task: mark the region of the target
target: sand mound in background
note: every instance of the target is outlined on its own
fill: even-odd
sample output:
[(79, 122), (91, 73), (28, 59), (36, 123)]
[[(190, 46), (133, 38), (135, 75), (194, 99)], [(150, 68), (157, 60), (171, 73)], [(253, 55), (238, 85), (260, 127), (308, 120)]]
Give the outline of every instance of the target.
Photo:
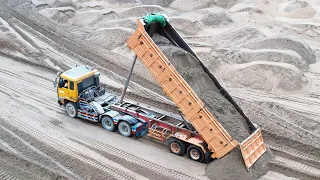
[(193, 18), (197, 20), (206, 26), (215, 28), (216, 27), (226, 25), (233, 23), (233, 22), (230, 16), (226, 10), (222, 8), (218, 7), (213, 7), (209, 8), (201, 9), (193, 11), (180, 14), (179, 15), (179, 16)]
[(293, 18), (302, 19), (306, 19), (311, 18), (315, 15), (316, 11), (309, 3), (305, 1), (298, 0), (296, 1), (290, 1), (282, 7), (279, 10), (279, 15), (286, 17)]
[(228, 48), (236, 46), (250, 42), (250, 41), (262, 39), (266, 37), (259, 29), (251, 27), (242, 27), (240, 28), (239, 28), (224, 32), (218, 35), (212, 36), (203, 36), (197, 37), (199, 36), (189, 37), (184, 37), (185, 40), (190, 44), (191, 41), (194, 44), (198, 43), (201, 44), (206, 44), (214, 49), (216, 49), (220, 47), (224, 48)]
[(170, 8), (171, 7), (178, 10), (184, 11), (188, 11), (200, 9), (210, 7), (214, 2), (214, 0), (175, 0), (170, 4)]
[(270, 15), (274, 17), (280, 16), (284, 17), (302, 19), (306, 19), (311, 18), (315, 15), (316, 11), (308, 2), (300, 0), (286, 1), (280, 0), (282, 1), (276, 0), (259, 0), (258, 3), (258, 7), (265, 12)]
[(166, 7), (170, 5), (174, 0), (140, 0), (142, 4), (147, 5), (158, 5), (162, 7)]
[(233, 21), (230, 17), (226, 12), (225, 10), (216, 8), (207, 8), (209, 9), (204, 9), (196, 11), (198, 12), (205, 15), (201, 18), (201, 21), (204, 25), (213, 27), (217, 27), (221, 25), (229, 25), (227, 24), (233, 23)]
[(68, 21), (69, 19), (73, 17), (75, 13), (75, 9), (72, 7), (62, 7), (58, 8), (48, 8), (40, 10), (39, 13), (60, 23), (64, 23)]
[(316, 62), (315, 52), (311, 49), (309, 45), (302, 40), (297, 38), (281, 37), (272, 37), (274, 38), (269, 38), (265, 39), (255, 42), (248, 43), (243, 45), (240, 45), (239, 47), (252, 49), (256, 50), (257, 49), (274, 49), (291, 50), (296, 52), (300, 55), (307, 65), (312, 64)]
[(129, 28), (103, 28), (105, 29), (100, 29), (93, 32), (87, 37), (87, 40), (93, 41), (93, 42), (102, 46), (108, 49), (113, 49), (117, 47), (121, 46), (126, 43), (127, 38), (131, 35), (134, 30)]
[(87, 26), (87, 25), (96, 21), (104, 16), (107, 12), (103, 10), (91, 10), (89, 11), (85, 11), (81, 12), (77, 11), (72, 18), (69, 19), (67, 23), (70, 25), (79, 26)]
[(286, 63), (293, 65), (299, 68), (299, 69), (303, 69), (305, 70), (307, 69), (309, 64), (296, 52), (291, 50), (287, 50), (267, 49), (260, 49), (256, 50), (248, 49), (229, 49), (228, 51), (223, 54), (220, 58), (227, 59), (228, 63), (240, 64), (245, 63), (256, 61), (264, 61)]
[(132, 17), (133, 18), (129, 18), (113, 20), (106, 21), (105, 19), (103, 20), (99, 20), (95, 23), (96, 22), (91, 23), (93, 28), (93, 29), (110, 28), (124, 27), (127, 28), (135, 29), (137, 26), (136, 18)]
[(186, 35), (195, 35), (200, 31), (203, 29), (200, 23), (200, 22), (193, 18), (186, 17), (182, 17), (178, 16), (180, 17), (170, 17), (170, 21), (174, 28), (179, 31)]
[(225, 47), (227, 47), (238, 46), (238, 45), (250, 42), (254, 40), (257, 40), (265, 37), (265, 36), (259, 29), (251, 27), (244, 27), (242, 28), (226, 32), (221, 34), (216, 37), (211, 38), (211, 42), (213, 43), (217, 41), (218, 39), (220, 46)]
[(243, 23), (255, 21), (271, 21), (272, 19), (272, 17), (267, 14), (257, 7), (245, 7), (241, 8), (234, 8), (233, 10), (229, 10), (231, 17), (235, 22), (239, 23)]
[(215, 74), (219, 74), (219, 77), (231, 84), (234, 87), (248, 87), (269, 92), (277, 93), (283, 91), (293, 92), (303, 89), (307, 83), (307, 82), (301, 71), (295, 67), (295, 66), (283, 63), (261, 62), (256, 61), (251, 63), (241, 64), (222, 68)]
[(57, 0), (31, 0), (34, 5), (38, 7), (39, 6), (47, 5), (51, 5), (55, 3)]
[(216, 6), (218, 6), (224, 8), (229, 8), (236, 4), (237, 2), (237, 0), (174, 0), (170, 5), (172, 8), (183, 11), (188, 11), (200, 9)]
[(134, 17), (141, 17), (147, 15), (145, 14), (160, 12), (164, 11), (164, 10), (161, 6), (153, 5), (143, 5), (141, 6), (137, 6), (130, 8), (127, 9), (118, 13), (121, 18)]
[(79, 9), (85, 10), (96, 9), (115, 8), (128, 8), (134, 6), (141, 5), (141, 4), (140, 0), (71, 0), (73, 1), (73, 5)]

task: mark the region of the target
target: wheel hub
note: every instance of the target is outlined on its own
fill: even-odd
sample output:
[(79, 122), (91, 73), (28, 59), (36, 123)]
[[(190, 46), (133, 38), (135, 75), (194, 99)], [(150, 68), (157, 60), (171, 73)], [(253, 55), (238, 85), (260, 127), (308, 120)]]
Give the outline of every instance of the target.
[(180, 152), (180, 148), (178, 144), (176, 143), (172, 143), (171, 146), (171, 150), (175, 153), (179, 153)]
[(192, 159), (197, 160), (200, 158), (200, 154), (197, 150), (193, 149), (190, 151), (190, 155)]
[(126, 132), (128, 132), (128, 128), (126, 126), (122, 126), (122, 130)]
[(70, 114), (74, 114), (75, 111), (73, 107), (68, 107), (68, 113)]

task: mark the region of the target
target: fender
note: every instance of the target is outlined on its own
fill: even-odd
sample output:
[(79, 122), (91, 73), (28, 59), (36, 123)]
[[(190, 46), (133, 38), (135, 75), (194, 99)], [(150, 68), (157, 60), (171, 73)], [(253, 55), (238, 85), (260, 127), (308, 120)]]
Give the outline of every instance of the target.
[(127, 122), (131, 125), (134, 125), (140, 122), (135, 118), (129, 115), (125, 115), (116, 119), (119, 121), (122, 120)]
[(109, 111), (104, 113), (100, 115), (99, 119), (100, 119), (104, 116), (109, 116), (113, 119), (117, 118), (116, 117), (120, 115), (120, 113), (116, 111), (112, 110)]

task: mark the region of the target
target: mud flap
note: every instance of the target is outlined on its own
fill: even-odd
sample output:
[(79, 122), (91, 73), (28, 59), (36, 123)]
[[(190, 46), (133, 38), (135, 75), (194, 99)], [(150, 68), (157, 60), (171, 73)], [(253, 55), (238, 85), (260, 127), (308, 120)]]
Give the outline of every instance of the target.
[(260, 128), (257, 128), (249, 137), (239, 144), (240, 146), (241, 152), (246, 166), (248, 170), (266, 151), (266, 147), (262, 137), (262, 134)]

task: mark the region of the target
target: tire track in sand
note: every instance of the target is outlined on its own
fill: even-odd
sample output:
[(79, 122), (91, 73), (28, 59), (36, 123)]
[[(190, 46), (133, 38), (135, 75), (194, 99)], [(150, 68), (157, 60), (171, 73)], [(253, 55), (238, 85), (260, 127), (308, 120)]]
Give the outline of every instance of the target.
[(17, 127), (21, 130), (25, 132), (43, 142), (51, 146), (60, 151), (78, 159), (94, 167), (102, 170), (113, 176), (115, 179), (124, 180), (131, 180), (136, 179), (133, 175), (126, 172), (113, 167), (99, 160), (91, 158), (91, 157), (84, 153), (56, 139), (52, 138), (49, 136), (39, 131), (18, 119), (14, 117), (8, 113), (2, 110), (0, 110), (1, 114), (5, 116), (4, 118), (7, 122), (15, 127)]

